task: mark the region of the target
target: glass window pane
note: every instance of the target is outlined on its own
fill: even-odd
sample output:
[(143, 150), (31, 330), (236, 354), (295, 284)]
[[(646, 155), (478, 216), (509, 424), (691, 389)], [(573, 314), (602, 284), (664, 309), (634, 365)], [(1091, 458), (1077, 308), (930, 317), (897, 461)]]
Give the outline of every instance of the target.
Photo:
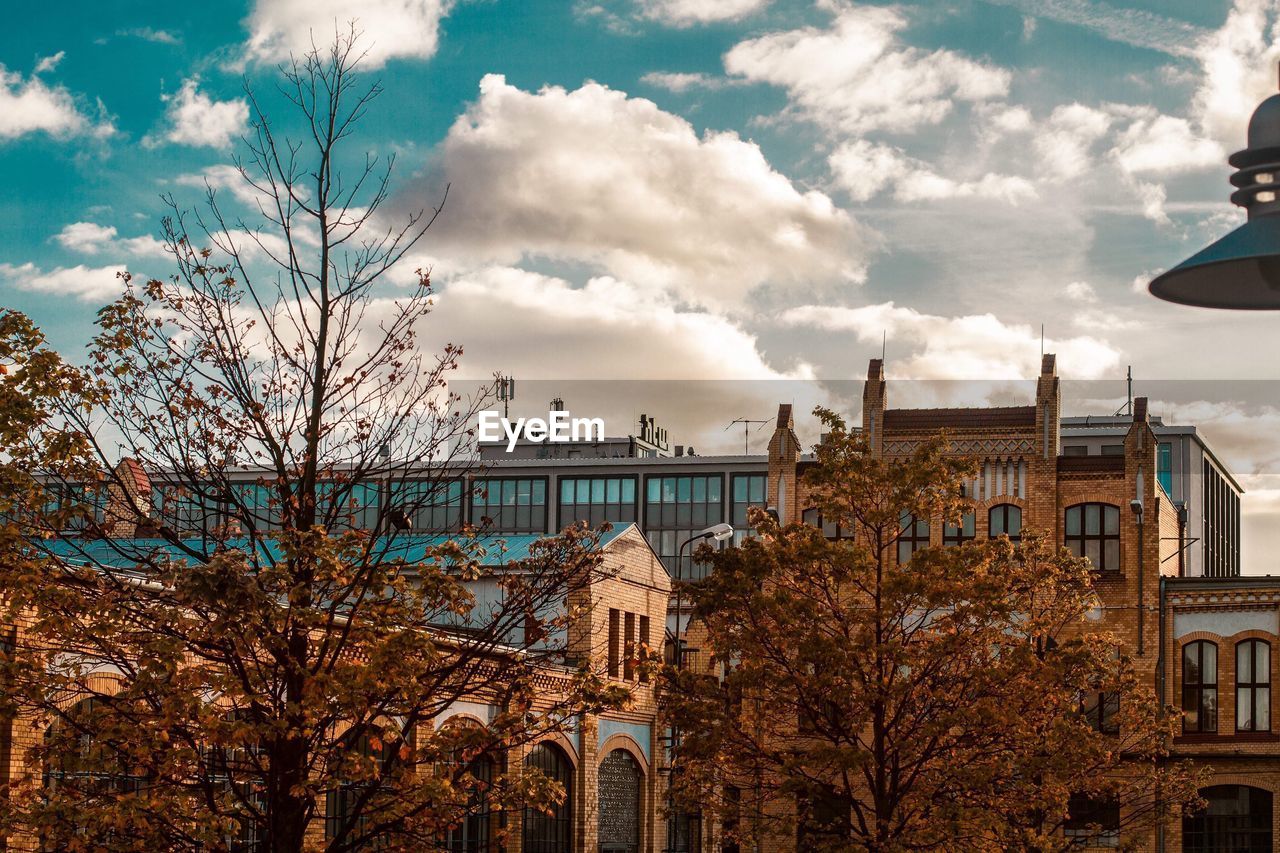
[(546, 483), (542, 480), (537, 480), (533, 482), (532, 496), (534, 505), (545, 505), (546, 501)]
[(1270, 684), (1270, 666), (1269, 655), (1270, 647), (1268, 643), (1261, 641), (1257, 641), (1253, 643), (1254, 649), (1254, 680), (1258, 683)]
[(692, 480), (692, 494), (691, 499), (695, 502), (701, 503), (706, 501), (706, 478), (698, 477)]
[(1256, 706), (1254, 714), (1258, 731), (1270, 731), (1270, 690), (1266, 687), (1262, 687), (1255, 690), (1255, 698)]
[(661, 480), (658, 478), (650, 478), (647, 482), (647, 493), (646, 500), (650, 503), (656, 503), (660, 501), (661, 493)]
[(582, 504), (588, 503), (589, 497), (590, 481), (584, 480), (578, 480), (574, 483), (575, 489), (574, 502)]
[(595, 503), (603, 503), (605, 494), (605, 481), (602, 479), (594, 479), (590, 481), (591, 497), (591, 501)]
[(997, 537), (1005, 532), (1004, 525), (1004, 517), (1005, 515), (1003, 507), (997, 507), (992, 509), (989, 515), (989, 535), (992, 537)]
[(710, 503), (719, 503), (721, 500), (721, 479), (719, 476), (708, 478), (707, 485), (707, 493), (706, 500)]
[(1100, 519), (1100, 507), (1095, 504), (1091, 504), (1085, 506), (1085, 535), (1097, 535), (1101, 532)]
[(1070, 507), (1066, 512), (1065, 522), (1066, 532), (1068, 536), (1075, 536), (1080, 534), (1081, 530), (1081, 507)]
[(1206, 642), (1201, 644), (1202, 648), (1201, 662), (1203, 677), (1203, 683), (1208, 684), (1216, 683), (1217, 679), (1216, 667), (1217, 649), (1215, 645)]
[(1095, 568), (1102, 568), (1100, 548), (1101, 543), (1097, 540), (1091, 540), (1085, 539), (1085, 555), (1091, 562)]
[(911, 543), (907, 541), (899, 540), (897, 544), (898, 554), (897, 560), (900, 564), (904, 564), (909, 561), (912, 553)]
[(606, 500), (610, 503), (618, 503), (621, 499), (620, 495), (621, 489), (621, 481), (615, 478), (611, 478), (607, 481), (606, 490)]
[(567, 480), (560, 481), (561, 488), (560, 499), (562, 503), (573, 503), (575, 498), (575, 493), (574, 482)]
[(1020, 536), (1021, 528), (1021, 508), (1014, 506), (1007, 507), (1008, 519), (1007, 528), (1006, 532), (1012, 537)]
[(676, 479), (676, 491), (675, 500), (682, 502), (687, 502), (691, 500), (692, 481), (690, 477), (681, 477)]
[(1119, 508), (1112, 506), (1106, 506), (1104, 509), (1104, 532), (1108, 535), (1119, 535)]
[(753, 504), (763, 504), (765, 500), (765, 477), (752, 477), (750, 500)]
[(1183, 680), (1184, 684), (1200, 684), (1199, 658), (1196, 644), (1192, 643), (1184, 647), (1183, 652)]
[(747, 477), (733, 477), (733, 500), (739, 503), (746, 502), (748, 498), (749, 483)]
[(625, 479), (621, 481), (622, 497), (622, 501), (628, 503), (633, 503), (635, 499), (635, 481), (631, 479)]
[(1237, 681), (1242, 682), (1253, 682), (1253, 671), (1251, 649), (1252, 644), (1248, 641), (1244, 641), (1237, 644), (1236, 649), (1236, 659)]
[(676, 499), (676, 477), (664, 477), (662, 480), (662, 502), (674, 502)]
[(1239, 687), (1236, 692), (1237, 714), (1237, 729), (1244, 731), (1254, 731), (1254, 726), (1251, 691), (1247, 688)]
[(1109, 571), (1115, 571), (1120, 569), (1120, 543), (1116, 540), (1104, 540), (1103, 563), (1101, 567)]

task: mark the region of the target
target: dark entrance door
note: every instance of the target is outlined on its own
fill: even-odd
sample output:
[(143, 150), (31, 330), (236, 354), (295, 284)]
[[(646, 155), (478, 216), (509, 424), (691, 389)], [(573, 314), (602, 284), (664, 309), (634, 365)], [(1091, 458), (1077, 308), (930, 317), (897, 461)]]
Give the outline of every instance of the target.
[(1272, 794), (1265, 790), (1247, 786), (1223, 785), (1202, 789), (1199, 793), (1208, 805), (1203, 811), (1183, 818), (1183, 853), (1270, 853), (1272, 849)]

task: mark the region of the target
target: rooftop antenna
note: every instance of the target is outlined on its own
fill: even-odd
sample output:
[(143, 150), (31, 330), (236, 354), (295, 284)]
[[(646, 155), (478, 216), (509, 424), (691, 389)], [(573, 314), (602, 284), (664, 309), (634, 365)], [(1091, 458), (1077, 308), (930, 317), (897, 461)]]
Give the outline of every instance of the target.
[(498, 375), (496, 378), (495, 390), (497, 399), (504, 403), (504, 418), (509, 417), (509, 403), (515, 396), (515, 387), (514, 378), (510, 376), (505, 376)]
[(883, 365), (886, 357), (887, 341), (887, 330), (882, 330), (882, 354), (881, 361)]
[(1043, 323), (1041, 324), (1040, 347), (1040, 351), (1041, 361), (1043, 362), (1045, 351), (1045, 328)]
[(744, 455), (749, 455), (749, 436), (752, 424), (760, 424), (756, 427), (756, 431), (763, 428), (765, 424), (769, 423), (769, 419), (760, 419), (739, 418), (730, 422), (724, 429), (727, 430), (738, 424), (742, 424), (744, 431)]
[(1126, 378), (1127, 384), (1127, 399), (1126, 404), (1116, 411), (1115, 415), (1117, 416), (1123, 413), (1133, 416), (1133, 384), (1132, 367), (1130, 364), (1127, 368)]

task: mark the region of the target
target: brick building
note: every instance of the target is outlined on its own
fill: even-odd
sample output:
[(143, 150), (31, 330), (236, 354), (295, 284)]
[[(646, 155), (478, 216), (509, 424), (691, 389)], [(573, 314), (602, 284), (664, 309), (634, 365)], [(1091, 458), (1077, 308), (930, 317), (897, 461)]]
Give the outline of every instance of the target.
[[(1151, 851), (1270, 851), (1280, 831), (1273, 799), (1280, 794), (1280, 741), (1272, 719), (1273, 646), (1280, 641), (1280, 579), (1239, 576), (1239, 486), (1193, 428), (1163, 425), (1138, 398), (1129, 417), (1064, 419), (1055, 356), (1048, 355), (1025, 405), (978, 408), (895, 409), (889, 405), (892, 388), (881, 360), (870, 361), (860, 426), (874, 454), (905, 455), (921, 440), (946, 429), (954, 452), (978, 458), (981, 470), (965, 488), (974, 511), (957, 527), (917, 518), (901, 544), (904, 559), (918, 548), (1034, 529), (1094, 561), (1100, 605), (1091, 620), (1123, 640), (1145, 681), (1170, 704), (1187, 709), (1175, 752), (1209, 769), (1204, 816), (1171, 820), (1139, 845)], [(520, 541), (554, 532), (575, 521), (611, 522), (620, 528), (607, 545), (629, 566), (616, 585), (599, 589), (588, 634), (596, 655), (612, 661), (628, 642), (655, 641), (661, 619), (668, 639), (689, 637), (686, 616), (665, 598), (668, 578), (692, 578), (705, 569), (690, 560), (689, 537), (712, 524), (729, 522), (741, 540), (750, 506), (771, 507), (783, 521), (825, 525), (807, 500), (801, 474), (812, 462), (796, 434), (793, 408), (782, 404), (765, 454), (690, 456), (675, 451), (649, 417), (638, 438), (607, 440), (574, 456), (543, 455), (526, 446), (512, 457), (488, 450), (479, 468), (455, 471), (429, 503), (404, 519), (407, 533), (446, 532), (483, 523), (493, 534)], [(649, 685), (637, 685), (640, 698), (633, 712), (582, 722), (575, 741), (551, 745), (534, 759), (570, 781), (574, 792), (562, 835), (541, 839), (536, 849), (569, 853), (718, 850), (717, 829), (688, 814), (663, 823), (667, 739), (654, 726), (655, 698)], [(196, 537), (208, 531), (212, 513), (167, 499), (156, 485), (154, 522)], [(101, 520), (111, 526), (111, 500), (143, 501), (146, 473), (138, 465), (123, 482), (138, 484), (108, 498)], [(600, 813), (601, 803), (637, 803), (635, 828), (617, 836), (623, 822)], [(371, 505), (395, 504), (405, 481), (367, 490)], [(695, 636), (687, 660), (695, 668), (708, 662)], [(1093, 841), (1104, 848), (1122, 840), (1105, 832)], [(460, 710), (483, 724), (484, 708)], [(625, 680), (633, 675), (621, 664), (614, 676)]]

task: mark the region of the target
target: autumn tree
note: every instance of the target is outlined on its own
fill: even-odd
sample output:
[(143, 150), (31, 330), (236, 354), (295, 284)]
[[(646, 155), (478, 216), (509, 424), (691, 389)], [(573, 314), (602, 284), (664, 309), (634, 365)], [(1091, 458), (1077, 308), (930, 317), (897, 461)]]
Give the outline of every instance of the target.
[(1195, 786), (1183, 767), (1164, 763), (1173, 719), (1138, 680), (1115, 639), (1087, 628), (1086, 614), (1095, 601), (1090, 564), (1027, 532), (1016, 546), (1005, 537), (916, 552), (900, 563), (898, 541), (915, 518), (958, 522), (967, 505), (959, 484), (972, 475), (972, 464), (948, 452), (944, 436), (921, 444), (905, 459), (877, 456), (837, 416), (819, 410), (829, 434), (816, 449), (816, 464), (805, 473), (811, 501), (827, 523), (838, 524), (844, 538), (828, 539), (813, 525), (780, 526), (762, 511), (753, 518), (758, 534), (735, 549), (703, 553), (714, 569), (691, 589), (698, 644), (714, 653), (714, 673), (672, 667), (667, 673), (667, 715), (679, 735), (675, 777), (681, 798), (710, 811), (742, 845), (774, 835), (808, 848), (839, 850), (1059, 850), (1102, 840), (1098, 833), (1149, 825), (1160, 811), (1195, 799)]
[[(488, 401), (483, 394), (464, 398), (448, 385), (463, 351), (453, 343), (434, 350), (419, 337), (430, 322), (432, 287), (424, 271), (407, 287), (384, 280), (428, 232), (439, 206), (394, 224), (380, 210), (391, 189), (391, 161), (349, 152), (358, 127), (382, 90), (357, 74), (361, 53), (354, 29), (280, 69), (291, 134), (269, 119), (266, 105), (250, 90), (253, 119), (239, 173), (250, 212), (235, 216), (213, 188), (194, 212), (175, 203), (162, 226), (173, 275), (144, 282), (124, 276), (122, 296), (100, 312), (85, 368), (65, 364), (20, 314), (0, 312), (0, 583), (12, 638), (4, 653), (5, 713), (38, 726), (23, 776), (8, 781), (1, 834), (38, 840), (49, 850), (432, 850), (478, 808), (551, 807), (563, 792), (549, 780), (504, 763), (511, 752), (628, 699), (569, 646), (580, 593), (602, 576), (596, 534), (577, 528), (504, 562), (491, 536), (435, 537), (460, 508), (475, 411)], [(436, 726), (436, 719), (462, 699), (497, 709), (486, 727)]]

